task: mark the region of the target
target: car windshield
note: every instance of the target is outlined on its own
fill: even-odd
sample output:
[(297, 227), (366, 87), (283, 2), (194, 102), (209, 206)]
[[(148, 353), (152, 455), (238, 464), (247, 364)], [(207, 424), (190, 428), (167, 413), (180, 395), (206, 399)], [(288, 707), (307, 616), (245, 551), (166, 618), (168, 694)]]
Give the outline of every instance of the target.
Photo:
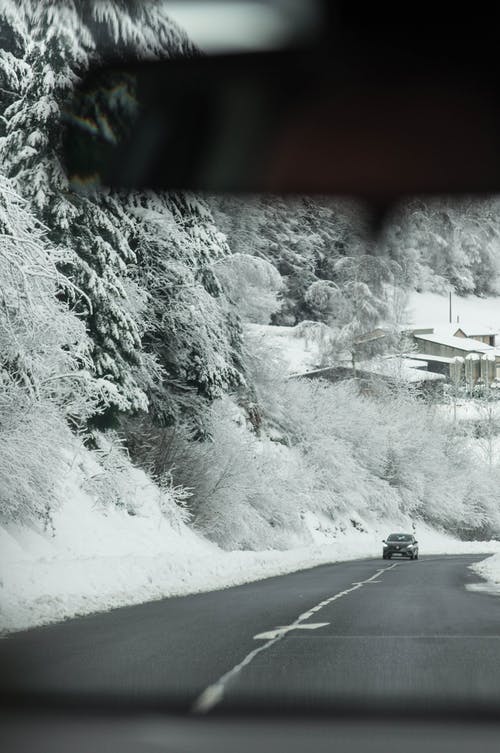
[[(500, 198), (407, 197), (386, 213), (352, 197), (101, 190), (96, 175), (82, 174), (70, 183), (63, 170), (62, 126), (70, 94), (89, 66), (129, 55), (137, 59), (202, 58), (203, 24), (177, 2), (40, 2), (0, 3), (2, 85), (0, 91), (0, 522), (0, 694), (152, 704), (206, 714), (217, 709), (252, 707), (344, 708), (345, 704), (451, 703), (465, 707), (500, 702), (499, 616), (500, 542)], [(79, 156), (82, 167), (101, 149), (97, 135), (105, 133), (114, 150), (134, 108), (133, 82), (111, 78), (106, 87), (86, 99), (86, 116), (74, 119), (93, 147)], [(276, 13), (285, 3), (242, 3), (265, 11), (265, 21), (236, 12), (225, 32), (259, 35), (264, 26), (282, 40)], [(157, 131), (152, 126), (136, 155), (155, 155)], [(199, 108), (195, 142), (204, 144), (203, 107)], [(416, 546), (391, 548), (387, 542), (412, 542)], [(219, 128), (232, 130), (232, 112)]]

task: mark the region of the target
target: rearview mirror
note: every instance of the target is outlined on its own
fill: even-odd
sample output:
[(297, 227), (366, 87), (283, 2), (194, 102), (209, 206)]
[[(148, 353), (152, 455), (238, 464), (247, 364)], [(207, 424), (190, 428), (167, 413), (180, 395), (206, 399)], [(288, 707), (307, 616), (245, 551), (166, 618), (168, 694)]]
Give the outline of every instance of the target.
[(381, 203), (409, 194), (500, 191), (500, 113), (498, 89), (484, 76), (476, 82), (473, 73), (444, 67), (443, 59), (394, 57), (369, 47), (344, 47), (339, 43), (329, 55), (303, 51), (182, 58), (161, 62), (118, 64), (96, 69), (84, 78), (65, 110), (64, 155), (67, 171), (74, 187), (85, 190), (103, 185), (119, 188), (186, 189), (203, 191), (348, 194)]

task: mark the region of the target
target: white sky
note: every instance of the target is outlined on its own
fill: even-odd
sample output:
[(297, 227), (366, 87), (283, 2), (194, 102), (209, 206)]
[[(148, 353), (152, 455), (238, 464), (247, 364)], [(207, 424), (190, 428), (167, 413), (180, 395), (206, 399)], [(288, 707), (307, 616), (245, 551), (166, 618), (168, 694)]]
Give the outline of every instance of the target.
[(307, 30), (316, 17), (314, 0), (273, 0), (240, 0), (236, 1), (212, 0), (167, 0), (165, 4), (170, 16), (185, 30), (196, 45), (207, 52), (222, 52), (270, 49), (281, 46), (299, 31)]

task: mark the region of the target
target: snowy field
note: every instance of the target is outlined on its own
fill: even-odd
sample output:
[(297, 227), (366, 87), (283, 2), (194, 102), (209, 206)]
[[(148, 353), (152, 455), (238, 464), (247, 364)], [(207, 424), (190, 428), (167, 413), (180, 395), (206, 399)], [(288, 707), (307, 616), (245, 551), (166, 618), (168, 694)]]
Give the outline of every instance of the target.
[[(457, 316), (459, 321), (457, 326), (463, 325), (471, 327), (482, 326), (490, 327), (500, 333), (500, 297), (483, 297), (471, 296), (461, 297), (452, 295), (452, 322), (457, 324)], [(411, 326), (424, 328), (429, 327), (439, 327), (449, 324), (449, 297), (433, 293), (422, 293), (412, 292), (409, 296), (405, 319), (405, 323)]]

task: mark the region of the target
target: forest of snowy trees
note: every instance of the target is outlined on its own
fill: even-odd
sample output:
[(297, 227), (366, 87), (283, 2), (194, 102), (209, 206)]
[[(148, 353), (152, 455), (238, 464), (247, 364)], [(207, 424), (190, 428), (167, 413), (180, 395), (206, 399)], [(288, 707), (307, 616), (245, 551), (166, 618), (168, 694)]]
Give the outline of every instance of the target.
[[(396, 348), (404, 296), (412, 290), (495, 296), (500, 267), (500, 201), (411, 203), (398, 209), (376, 242), (367, 233), (368, 220), (360, 206), (331, 199), (264, 197), (242, 198), (143, 193), (83, 195), (72, 192), (61, 167), (61, 112), (69, 92), (87, 66), (109, 54), (156, 58), (193, 51), (188, 38), (169, 19), (161, 0), (136, 5), (115, 0), (1, 1), (0, 6), (0, 430), (0, 519), (49, 526), (62, 453), (72, 440), (84, 443), (116, 490), (124, 456), (149, 474), (191, 525), (225, 548), (287, 548), (307, 540), (304, 519), (310, 511), (332, 520), (403, 517), (423, 520), (464, 536), (489, 536), (500, 532), (500, 514), (494, 499), (500, 476), (495, 464), (482, 467), (469, 448), (469, 437), (407, 386), (362, 396), (352, 380), (337, 384), (288, 379), (278, 354), (249, 325), (294, 326), (304, 322), (322, 335), (327, 360), (329, 347), (349, 353), (353, 342), (383, 323), (394, 335), (386, 341)], [(377, 346), (368, 345), (363, 355), (368, 358)]]

